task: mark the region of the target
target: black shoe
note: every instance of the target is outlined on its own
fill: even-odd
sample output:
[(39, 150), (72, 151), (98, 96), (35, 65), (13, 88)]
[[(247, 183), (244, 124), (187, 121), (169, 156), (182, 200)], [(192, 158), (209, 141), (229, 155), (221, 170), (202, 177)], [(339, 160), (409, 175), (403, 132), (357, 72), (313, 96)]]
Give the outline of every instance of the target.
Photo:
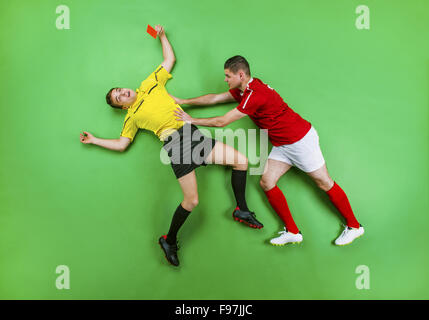
[(241, 222), (253, 228), (255, 228), (259, 229), (263, 228), (263, 224), (258, 221), (254, 212), (244, 211), (240, 210), (237, 206), (233, 213), (233, 216), (234, 220)]
[(168, 236), (164, 235), (159, 238), (159, 243), (161, 247), (161, 248), (164, 252), (166, 258), (169, 263), (175, 266), (179, 266), (179, 261), (177, 256), (177, 252), (178, 248), (177, 243), (173, 245), (168, 244), (166, 240), (167, 237)]

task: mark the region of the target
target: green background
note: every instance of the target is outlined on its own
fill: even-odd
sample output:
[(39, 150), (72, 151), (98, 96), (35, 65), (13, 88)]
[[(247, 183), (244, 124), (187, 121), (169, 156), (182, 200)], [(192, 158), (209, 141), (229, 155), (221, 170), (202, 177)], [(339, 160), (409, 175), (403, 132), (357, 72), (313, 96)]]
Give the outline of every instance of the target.
[[(1, 74), (0, 247), (0, 299), (429, 299), (428, 169), (429, 45), (427, 41), (429, 26), (427, 1), (348, 0), (310, 1), (117, 1), (26, 1), (0, 3)], [(159, 160), (160, 141), (152, 134), (141, 131), (125, 154), (79, 143), (79, 134), (83, 129), (103, 138), (118, 138), (125, 113), (105, 105), (105, 94), (113, 86), (136, 88), (162, 61), (161, 44), (146, 33), (147, 24), (164, 26), (175, 51), (177, 62), (167, 87), (170, 93), (182, 98), (227, 91), (223, 73), (223, 62), (238, 53), (248, 58), (253, 74), (277, 90), (292, 108), (316, 127), (330, 174), (346, 192), (358, 219), (366, 229), (365, 235), (349, 246), (337, 247), (332, 242), (342, 231), (341, 218), (327, 198), (305, 174), (294, 169), (279, 181), (279, 187), (284, 191), (296, 222), (305, 237), (301, 246), (272, 247), (267, 243), (281, 228), (280, 220), (270, 207), (259, 185), (260, 176), (248, 176), (247, 203), (266, 227), (261, 230), (250, 229), (232, 220), (233, 196), (230, 184), (230, 169), (213, 166), (197, 169), (200, 203), (179, 233), (181, 266), (176, 270), (167, 263), (157, 243), (159, 236), (166, 233), (174, 210), (182, 199), (181, 190), (169, 166), (163, 165)], [(221, 116), (236, 105), (231, 104), (214, 107), (187, 109), (193, 117)], [(70, 269), (71, 290), (58, 290), (55, 286), (57, 265), (67, 265)], [(70, 30), (56, 30), (56, 7), (62, 3), (70, 7)], [(362, 3), (370, 8), (370, 30), (357, 30), (355, 9)], [(367, 265), (370, 271), (370, 290), (358, 290), (355, 285), (358, 265)], [(243, 118), (228, 128), (256, 128), (249, 118)]]

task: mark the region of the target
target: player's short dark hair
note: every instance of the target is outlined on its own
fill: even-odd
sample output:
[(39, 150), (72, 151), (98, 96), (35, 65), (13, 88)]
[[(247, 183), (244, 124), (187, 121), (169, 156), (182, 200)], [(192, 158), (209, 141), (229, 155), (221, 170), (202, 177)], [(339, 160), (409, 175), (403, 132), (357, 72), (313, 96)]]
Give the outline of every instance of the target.
[(111, 94), (113, 90), (117, 89), (116, 87), (111, 89), (110, 89), (108, 93), (106, 95), (106, 99), (107, 105), (108, 103), (111, 107), (116, 108), (121, 108), (121, 106), (114, 104), (112, 99)]
[(234, 73), (235, 75), (239, 70), (243, 70), (249, 77), (250, 75), (250, 69), (249, 64), (245, 58), (241, 56), (237, 55), (235, 56), (230, 58), (226, 61), (224, 65), (224, 69), (228, 69)]

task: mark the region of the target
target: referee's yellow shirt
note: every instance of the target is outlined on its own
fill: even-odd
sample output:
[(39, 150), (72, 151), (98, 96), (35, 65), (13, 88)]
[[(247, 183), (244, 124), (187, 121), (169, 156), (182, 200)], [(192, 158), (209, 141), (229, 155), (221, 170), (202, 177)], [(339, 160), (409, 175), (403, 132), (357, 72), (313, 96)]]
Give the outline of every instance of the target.
[(179, 106), (168, 94), (165, 88), (166, 81), (173, 77), (161, 64), (150, 76), (141, 83), (140, 87), (136, 90), (137, 98), (133, 105), (129, 108), (125, 118), (122, 131), (120, 135), (129, 138), (133, 140), (139, 128), (149, 130), (155, 133), (162, 142), (167, 136), (184, 125), (184, 122), (176, 120), (173, 111)]

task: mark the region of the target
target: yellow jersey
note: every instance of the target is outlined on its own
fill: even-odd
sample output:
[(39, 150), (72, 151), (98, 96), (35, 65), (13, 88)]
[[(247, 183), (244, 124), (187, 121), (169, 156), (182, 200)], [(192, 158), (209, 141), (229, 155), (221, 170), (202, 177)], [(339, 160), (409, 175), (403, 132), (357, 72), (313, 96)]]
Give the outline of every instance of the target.
[(138, 89), (136, 89), (137, 97), (135, 102), (129, 108), (125, 118), (122, 131), (120, 135), (129, 138), (133, 141), (138, 129), (145, 129), (154, 132), (162, 142), (167, 136), (184, 125), (184, 122), (175, 119), (174, 110), (180, 106), (169, 96), (165, 87), (167, 80), (173, 77), (161, 64), (148, 78), (143, 81)]

